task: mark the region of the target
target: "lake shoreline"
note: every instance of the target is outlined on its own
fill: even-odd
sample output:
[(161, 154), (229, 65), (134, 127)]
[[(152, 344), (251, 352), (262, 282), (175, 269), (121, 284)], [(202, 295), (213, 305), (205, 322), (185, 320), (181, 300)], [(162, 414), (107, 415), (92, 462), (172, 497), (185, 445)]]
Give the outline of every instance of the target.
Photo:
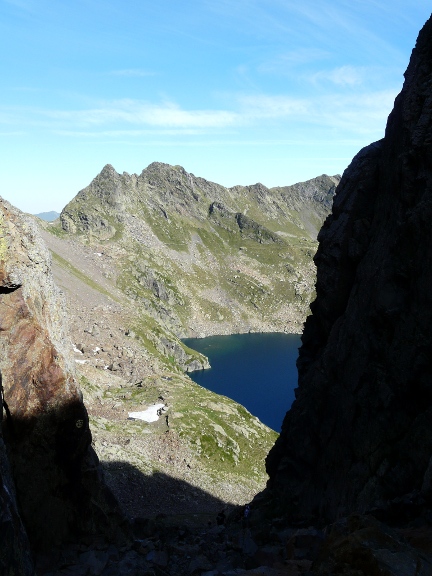
[(212, 368), (188, 373), (193, 381), (207, 389), (235, 400), (265, 424), (274, 430), (280, 430), (283, 418), (294, 399), (294, 390), (297, 385), (297, 376), (296, 361), (301, 343), (301, 335), (278, 332), (248, 332), (238, 334), (210, 336), (205, 338), (195, 338), (181, 340), (189, 347), (208, 357)]

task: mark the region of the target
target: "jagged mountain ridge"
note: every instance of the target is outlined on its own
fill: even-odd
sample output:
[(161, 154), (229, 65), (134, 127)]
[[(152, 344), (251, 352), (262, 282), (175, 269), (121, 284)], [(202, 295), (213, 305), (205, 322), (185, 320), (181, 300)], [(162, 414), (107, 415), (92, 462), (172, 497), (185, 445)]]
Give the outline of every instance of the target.
[[(250, 550), (254, 542), (242, 532), (243, 549), (231, 538), (225, 545), (231, 556), (228, 572), (248, 572), (359, 575), (431, 574), (429, 517), (411, 515), (430, 513), (431, 494), (430, 379), (431, 272), (430, 255), (431, 177), (431, 100), (432, 24), (430, 20), (421, 34), (406, 75), (407, 82), (390, 119), (385, 140), (361, 151), (345, 174), (332, 214), (320, 236), (321, 246), (318, 256), (318, 294), (313, 317), (308, 320), (300, 364), (301, 384), (296, 405), (285, 421), (283, 434), (268, 462), (275, 505), (273, 522), (263, 525), (259, 504), (253, 506), (250, 520), (256, 538), (267, 532), (268, 543), (255, 555)], [(150, 548), (143, 548), (150, 540), (133, 542), (140, 554), (127, 552), (123, 566), (107, 566), (107, 573), (120, 572), (124, 569), (180, 574), (175, 561), (179, 551), (189, 559), (199, 553), (201, 562), (211, 556), (213, 563), (202, 564), (202, 570), (215, 567), (220, 558), (227, 558), (222, 547), (210, 549), (218, 543), (215, 532), (208, 531), (211, 541), (203, 539), (203, 529), (194, 539), (193, 546), (186, 548), (181, 534), (171, 547), (173, 530), (153, 532), (151, 544), (164, 555), (164, 569), (146, 563), (142, 569), (139, 561)], [(33, 574), (16, 511), (5, 451), (0, 445), (0, 497), (4, 505), (2, 528), (8, 538), (0, 540), (1, 558), (10, 572)], [(34, 267), (46, 267), (25, 224), (22, 236), (14, 234), (21, 225), (6, 218), (6, 228), (0, 230), (0, 261), (18, 252), (32, 286)], [(400, 531), (382, 527), (372, 516), (341, 519), (323, 533), (316, 530), (280, 530), (284, 522), (334, 519), (351, 510), (363, 510), (378, 503), (381, 513), (393, 509), (392, 520), (403, 525)], [(3, 274), (0, 298), (8, 311), (7, 317), (25, 312), (25, 305), (11, 306), (9, 297), (21, 289), (15, 275)], [(62, 554), (59, 569), (78, 573), (88, 572), (81, 546), (72, 558)], [(241, 550), (247, 568), (258, 560), (261, 568), (244, 571), (237, 550)], [(13, 251), (5, 241), (12, 233), (18, 241)], [(47, 313), (43, 306), (34, 307), (34, 318)], [(184, 572), (189, 574), (201, 564), (188, 563)], [(278, 552), (285, 565), (273, 569)], [(419, 521), (428, 524), (428, 531), (419, 532)], [(414, 517), (410, 535), (404, 524)], [(2, 330), (5, 346), (9, 344), (7, 330)], [(393, 502), (382, 499), (397, 494)], [(8, 366), (12, 379), (16, 371)], [(100, 553), (100, 541), (94, 544)], [(28, 255), (33, 263), (26, 266)]]
[[(127, 208), (134, 208), (137, 202), (144, 203), (151, 209), (161, 212), (165, 218), (174, 213), (202, 220), (207, 218), (210, 205), (215, 202), (222, 205), (232, 212), (248, 214), (249, 212), (259, 220), (271, 222), (270, 228), (274, 231), (283, 230), (287, 220), (303, 231), (303, 224), (296, 214), (306, 209), (318, 220), (325, 218), (330, 209), (335, 189), (340, 180), (340, 175), (330, 177), (325, 175), (300, 183), (289, 186), (269, 188), (260, 183), (249, 186), (236, 186), (228, 188), (193, 175), (180, 166), (172, 166), (158, 162), (153, 162), (138, 175), (125, 173), (119, 175), (109, 163), (88, 187), (79, 192), (75, 199), (64, 208), (61, 214), (62, 225), (65, 230), (84, 232), (90, 231), (101, 239), (112, 237), (120, 228), (128, 212)], [(116, 214), (107, 212), (107, 216), (114, 216), (118, 224), (102, 222), (103, 209), (99, 215), (91, 215), (91, 210), (77, 210), (76, 204), (94, 201), (95, 196), (102, 206), (115, 208)]]
[(198, 336), (253, 331), (300, 331), (312, 297), (315, 271), (311, 259), (316, 247), (315, 235), (328, 212), (339, 178), (324, 175), (301, 185), (269, 189), (260, 184), (227, 188), (190, 174), (181, 167), (154, 162), (139, 175), (119, 174), (109, 165), (63, 209), (60, 218), (63, 231), (91, 244), (100, 244), (106, 252), (116, 245), (116, 282), (123, 292), (135, 300), (151, 316), (178, 337)]

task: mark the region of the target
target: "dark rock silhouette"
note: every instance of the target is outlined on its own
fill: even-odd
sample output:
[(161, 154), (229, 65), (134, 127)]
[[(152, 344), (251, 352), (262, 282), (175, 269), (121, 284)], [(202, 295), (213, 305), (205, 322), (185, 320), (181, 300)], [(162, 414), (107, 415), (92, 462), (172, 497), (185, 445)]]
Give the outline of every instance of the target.
[[(4, 444), (0, 427), (0, 574), (7, 576), (15, 574), (20, 574), (23, 576), (31, 576), (33, 573), (33, 563), (30, 551), (30, 546), (25, 528), (22, 521), (18, 508), (15, 491), (15, 488), (5, 444)], [(3, 392), (2, 377), (0, 372), (0, 425), (2, 421), (3, 408), (9, 416), (9, 410), (7, 404), (4, 399)]]
[(284, 419), (282, 433), (267, 459), (268, 491), (289, 519), (301, 522), (334, 520), (350, 513), (379, 509), (384, 516), (402, 502), (415, 506), (431, 505), (432, 478), (432, 246), (432, 22), (430, 18), (420, 33), (405, 76), (405, 83), (388, 121), (384, 139), (365, 148), (355, 157), (343, 176), (335, 197), (333, 208), (319, 235), (320, 246), (315, 259), (317, 270), (316, 300), (311, 307), (313, 313), (306, 321), (298, 363), (299, 386), (293, 406)]

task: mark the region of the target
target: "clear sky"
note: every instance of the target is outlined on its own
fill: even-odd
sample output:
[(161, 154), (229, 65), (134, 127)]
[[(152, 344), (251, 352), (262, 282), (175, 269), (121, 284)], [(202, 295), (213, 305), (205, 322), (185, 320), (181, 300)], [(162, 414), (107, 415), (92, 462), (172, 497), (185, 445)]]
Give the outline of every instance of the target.
[(182, 165), (187, 171), (227, 186), (260, 182), (268, 186), (292, 184), (318, 175), (342, 173), (359, 149), (383, 136), (387, 117), (403, 82), (403, 75), (419, 30), (431, 14), (430, 0), (213, 0), (0, 0), (0, 163), (0, 195), (24, 211), (60, 210), (110, 162), (118, 172), (140, 173), (153, 160)]

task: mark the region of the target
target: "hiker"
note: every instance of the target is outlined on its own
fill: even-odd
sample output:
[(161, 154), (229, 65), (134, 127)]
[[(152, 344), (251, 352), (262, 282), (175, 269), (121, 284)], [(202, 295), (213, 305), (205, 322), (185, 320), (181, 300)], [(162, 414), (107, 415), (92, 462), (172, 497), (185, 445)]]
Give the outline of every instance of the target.
[(243, 528), (247, 528), (249, 524), (249, 520), (250, 510), (249, 504), (248, 503), (245, 507), (243, 517)]
[(216, 521), (218, 526), (225, 525), (225, 522), (226, 518), (224, 510), (222, 509), (217, 516)]

